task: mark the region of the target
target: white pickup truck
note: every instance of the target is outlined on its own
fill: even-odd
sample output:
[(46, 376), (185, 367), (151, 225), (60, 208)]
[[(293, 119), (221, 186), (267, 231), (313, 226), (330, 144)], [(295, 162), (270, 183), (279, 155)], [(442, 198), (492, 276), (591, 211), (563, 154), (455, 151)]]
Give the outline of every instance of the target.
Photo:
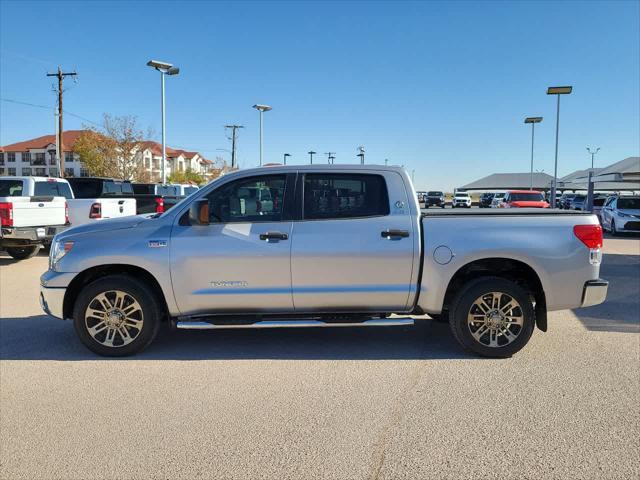
[(41, 305), (46, 312), (61, 319), (71, 318), (81, 342), (97, 354), (114, 356), (131, 355), (150, 345), (162, 322), (179, 329), (388, 326), (413, 324), (413, 315), (427, 314), (449, 321), (453, 335), (463, 347), (484, 356), (507, 357), (524, 348), (536, 328), (547, 331), (547, 311), (595, 305), (604, 301), (609, 283), (599, 278), (603, 232), (595, 216), (587, 213), (541, 209), (440, 210), (422, 214), (409, 176), (403, 168), (379, 166), (311, 165), (266, 167), (238, 171), (220, 177), (164, 213), (111, 220), (73, 228), (59, 234), (52, 245), (49, 270), (41, 276)]
[(55, 234), (68, 227), (69, 223), (68, 214), (68, 207), (64, 196), (34, 189), (32, 177), (0, 177), (0, 249), (6, 250), (9, 255), (18, 260), (29, 258), (37, 254), (41, 247), (51, 242)]

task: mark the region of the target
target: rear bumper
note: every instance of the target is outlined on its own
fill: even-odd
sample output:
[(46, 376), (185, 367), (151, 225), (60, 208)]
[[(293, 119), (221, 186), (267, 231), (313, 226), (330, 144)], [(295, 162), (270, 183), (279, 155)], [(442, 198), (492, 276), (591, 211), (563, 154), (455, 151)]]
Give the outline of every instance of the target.
[(600, 304), (605, 301), (608, 289), (609, 282), (601, 279), (586, 281), (583, 292), (581, 307), (586, 307)]
[(57, 233), (61, 232), (67, 229), (71, 225), (55, 225), (57, 226), (29, 227), (4, 227), (1, 229), (0, 244), (5, 247), (43, 244), (49, 244)]

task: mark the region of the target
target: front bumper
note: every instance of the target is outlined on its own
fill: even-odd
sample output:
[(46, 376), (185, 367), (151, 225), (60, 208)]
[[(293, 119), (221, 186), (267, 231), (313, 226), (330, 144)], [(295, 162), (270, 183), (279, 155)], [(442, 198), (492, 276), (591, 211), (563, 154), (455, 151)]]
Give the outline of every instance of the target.
[(3, 246), (18, 246), (42, 244), (50, 244), (54, 236), (70, 227), (70, 224), (63, 225), (36, 227), (3, 227), (1, 230), (1, 242)]
[[(623, 219), (622, 218), (620, 223), (621, 225), (618, 229), (619, 231), (626, 232), (640, 232), (640, 219), (634, 219), (636, 218), (629, 220)], [(616, 224), (616, 227), (618, 227), (618, 224)]]
[(44, 312), (59, 319), (64, 319), (63, 308), (64, 297), (66, 292), (66, 288), (50, 288), (41, 286), (40, 297), (40, 305)]
[(581, 307), (586, 307), (600, 304), (605, 301), (608, 289), (609, 282), (601, 279), (591, 280), (586, 282), (584, 287)]

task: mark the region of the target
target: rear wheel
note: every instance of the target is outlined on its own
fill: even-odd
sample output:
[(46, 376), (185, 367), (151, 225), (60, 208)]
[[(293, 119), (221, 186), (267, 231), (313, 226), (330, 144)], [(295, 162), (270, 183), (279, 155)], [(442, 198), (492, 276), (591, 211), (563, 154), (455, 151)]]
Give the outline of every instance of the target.
[(95, 353), (104, 356), (127, 356), (140, 352), (152, 342), (158, 332), (161, 313), (158, 307), (158, 301), (147, 286), (133, 278), (125, 275), (113, 275), (96, 280), (81, 291), (75, 304), (73, 315), (75, 329), (82, 343)]
[(40, 245), (33, 245), (35, 246), (15, 247), (7, 247), (6, 250), (8, 254), (12, 257), (17, 260), (22, 260), (27, 259), (33, 257), (38, 254), (41, 247)]
[(526, 291), (513, 282), (497, 277), (484, 277), (471, 282), (459, 292), (453, 303), (450, 325), (455, 338), (465, 348), (485, 357), (504, 358), (515, 354), (527, 344), (535, 328), (535, 316), (532, 304)]
[(615, 225), (615, 222), (612, 218), (610, 226), (610, 231), (612, 235), (612, 236), (616, 236), (618, 233), (618, 232)]

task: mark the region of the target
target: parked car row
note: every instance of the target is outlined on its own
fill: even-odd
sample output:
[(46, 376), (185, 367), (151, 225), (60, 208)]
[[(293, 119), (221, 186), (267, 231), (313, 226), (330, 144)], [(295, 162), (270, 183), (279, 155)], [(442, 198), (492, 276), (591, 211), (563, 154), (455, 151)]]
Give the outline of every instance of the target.
[(544, 193), (536, 190), (509, 190), (511, 191), (497, 193), (491, 192), (486, 192), (481, 195), (479, 204), (480, 208), (549, 208), (549, 205), (545, 198)]
[(619, 196), (615, 195), (607, 198), (600, 210), (596, 213), (604, 230), (608, 231), (613, 235), (628, 232), (640, 233), (640, 196)]
[[(199, 187), (188, 185), (157, 185), (133, 184), (129, 182), (107, 178), (87, 177), (65, 179), (49, 177), (12, 177), (0, 177), (0, 247), (16, 259), (25, 259), (36, 255), (42, 246), (50, 244), (54, 236), (65, 229), (104, 219), (124, 217), (144, 213), (162, 213)], [(132, 185), (145, 186), (154, 193), (135, 193)], [(165, 190), (173, 195), (162, 195)]]

